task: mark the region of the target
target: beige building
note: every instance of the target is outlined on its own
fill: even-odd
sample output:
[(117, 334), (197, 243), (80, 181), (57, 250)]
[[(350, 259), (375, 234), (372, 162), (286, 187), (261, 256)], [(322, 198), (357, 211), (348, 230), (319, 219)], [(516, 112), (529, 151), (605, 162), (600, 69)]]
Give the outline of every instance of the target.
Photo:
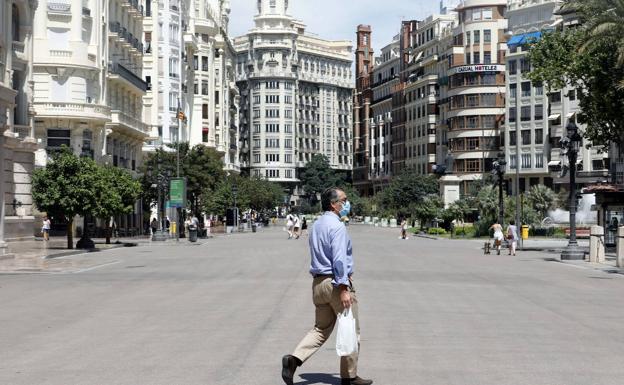
[(30, 175), (33, 169), (35, 145), (33, 126), (32, 93), (33, 18), (36, 3), (22, 0), (9, 1), (1, 0), (0, 5), (0, 256), (5, 254), (7, 240), (29, 239), (33, 237), (34, 218), (32, 214), (31, 182)]

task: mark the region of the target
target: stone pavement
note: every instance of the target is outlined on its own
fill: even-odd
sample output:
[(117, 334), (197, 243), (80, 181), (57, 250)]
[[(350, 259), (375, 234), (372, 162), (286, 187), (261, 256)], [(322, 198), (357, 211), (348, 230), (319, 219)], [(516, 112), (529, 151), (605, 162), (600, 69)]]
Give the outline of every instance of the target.
[[(306, 239), (288, 240), (279, 227), (258, 232), (216, 237), (199, 244), (146, 245), (52, 259), (98, 262), (93, 268), (48, 274), (0, 274), (0, 385), (100, 385), (104, 384), (191, 385), (280, 385), (280, 356), (291, 351), (313, 323), (314, 310), (310, 293), (309, 258)], [(353, 225), (351, 229), (355, 262), (354, 286), (358, 292), (362, 329), (361, 376), (373, 378), (380, 385), (620, 385), (624, 376), (624, 297), (624, 275), (556, 262), (549, 253), (534, 251), (519, 252), (517, 256), (483, 255), (479, 242), (420, 239), (398, 240), (396, 232)], [(338, 364), (333, 337), (296, 373), (296, 385), (338, 384)]]

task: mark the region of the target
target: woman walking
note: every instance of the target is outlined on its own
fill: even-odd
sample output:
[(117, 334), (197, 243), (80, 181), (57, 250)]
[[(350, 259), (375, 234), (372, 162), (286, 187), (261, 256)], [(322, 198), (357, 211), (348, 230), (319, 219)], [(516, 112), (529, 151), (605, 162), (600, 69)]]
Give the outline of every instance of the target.
[(497, 255), (500, 255), (502, 242), (503, 242), (504, 238), (502, 225), (498, 223), (496, 223), (491, 226), (491, 228), (494, 232), (493, 236), (494, 242), (494, 247), (495, 245), (497, 251)]
[(516, 252), (518, 237), (517, 227), (514, 220), (511, 220), (509, 225), (507, 229), (507, 238), (510, 244), (509, 255), (511, 255), (515, 256)]

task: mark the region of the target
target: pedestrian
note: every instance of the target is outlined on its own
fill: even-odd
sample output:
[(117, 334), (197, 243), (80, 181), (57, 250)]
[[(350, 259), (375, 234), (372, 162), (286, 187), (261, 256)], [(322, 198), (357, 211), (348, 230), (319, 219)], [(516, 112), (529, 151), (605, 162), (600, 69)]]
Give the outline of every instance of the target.
[(151, 222), (150, 225), (152, 231), (152, 235), (155, 234), (158, 229), (159, 224), (158, 220), (154, 217)]
[(295, 237), (295, 239), (299, 239), (300, 234), (301, 222), (300, 216), (296, 214), (294, 215), (293, 228), (293, 233)]
[(510, 244), (509, 255), (511, 255), (515, 256), (516, 252), (518, 237), (517, 227), (514, 220), (511, 220), (509, 225), (507, 229), (507, 238)]
[[(296, 368), (300, 366), (318, 350), (329, 337), (336, 323), (337, 315), (350, 307), (355, 320), (359, 342), (359, 329), (358, 304), (352, 278), (353, 270), (353, 261), (351, 240), (344, 224), (340, 219), (348, 214), (350, 209), (350, 204), (344, 191), (334, 187), (328, 189), (322, 193), (321, 202), (324, 213), (313, 225), (309, 239), (311, 262), (310, 272), (313, 278), (312, 297), (315, 308), (315, 322), (314, 326), (301, 341), (291, 355), (285, 355), (282, 359), (282, 378), (287, 385), (293, 385), (293, 378)], [(372, 385), (372, 380), (365, 380), (357, 376), (358, 351), (349, 356), (341, 357), (340, 362), (341, 385)]]
[(288, 213), (286, 217), (286, 222), (287, 220), (286, 227), (289, 237), (288, 235), (288, 239), (291, 239), (293, 236), (294, 220), (294, 216), (292, 213)]
[(46, 216), (44, 216), (42, 225), (42, 229), (43, 237), (44, 241), (49, 241), (49, 234), (51, 227), (51, 223), (50, 219)]
[(502, 225), (498, 223), (494, 223), (490, 228), (494, 231), (493, 237), (494, 241), (494, 245), (497, 251), (497, 255), (500, 255), (501, 248), (503, 240), (504, 240), (503, 229)]
[(406, 238), (407, 240), (407, 227), (408, 229), (407, 220), (404, 218), (403, 218), (400, 225), (401, 227), (401, 239), (405, 240)]
[(304, 215), (302, 219), (301, 228), (301, 236), (305, 230), (307, 236), (308, 234), (308, 228), (306, 216)]

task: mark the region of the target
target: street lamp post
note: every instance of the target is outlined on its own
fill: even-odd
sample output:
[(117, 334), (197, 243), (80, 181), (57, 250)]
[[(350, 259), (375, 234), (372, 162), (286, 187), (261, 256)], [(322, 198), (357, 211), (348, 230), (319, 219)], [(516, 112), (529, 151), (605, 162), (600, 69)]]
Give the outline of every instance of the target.
[(570, 213), (570, 233), (568, 245), (561, 255), (562, 260), (584, 260), (584, 251), (579, 248), (576, 237), (576, 210), (577, 212), (576, 167), (577, 159), (582, 139), (578, 132), (578, 128), (574, 122), (570, 121), (566, 127), (567, 135), (560, 140), (560, 144), (563, 154), (567, 156), (569, 161), (570, 183), (569, 181), (570, 199), (569, 207)]
[[(161, 162), (159, 160), (158, 167), (158, 173), (156, 176), (156, 184), (151, 186), (158, 188), (157, 215), (159, 217), (158, 224), (158, 230), (153, 234), (152, 239), (154, 241), (165, 241), (167, 237), (166, 237), (164, 221), (165, 221), (165, 211), (163, 199), (170, 175), (169, 171), (163, 173), (160, 169)], [(151, 175), (151, 170), (147, 172)]]
[(502, 153), (498, 153), (498, 159), (493, 163), (494, 168), (493, 168), (492, 172), (496, 174), (499, 187), (499, 214), (498, 223), (503, 225), (504, 219), (504, 212), (503, 189), (503, 179), (505, 172), (506, 161), (505, 160), (505, 155)]

